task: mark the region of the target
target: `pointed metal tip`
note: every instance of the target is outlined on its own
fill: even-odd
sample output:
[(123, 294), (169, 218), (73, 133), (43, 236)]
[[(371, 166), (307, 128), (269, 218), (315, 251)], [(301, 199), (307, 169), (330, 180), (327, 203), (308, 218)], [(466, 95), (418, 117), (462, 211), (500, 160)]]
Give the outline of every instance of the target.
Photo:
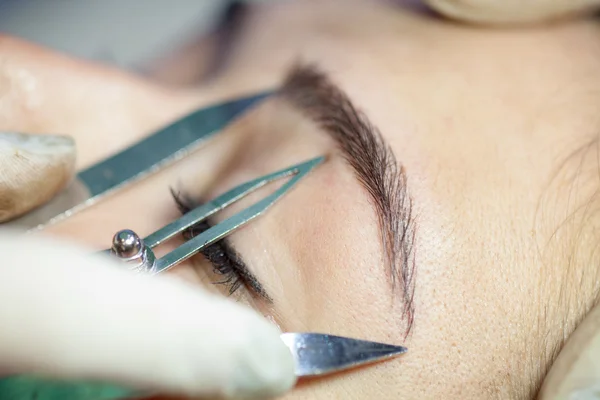
[(296, 363), (296, 373), (297, 377), (322, 375), (358, 367), (376, 362), (394, 358), (409, 351), (406, 347), (324, 334), (312, 333), (287, 333), (280, 335), (282, 339), (290, 349)]
[(392, 358), (405, 353), (409, 350), (405, 347), (401, 346), (369, 341), (349, 339), (350, 338), (340, 338), (351, 342), (350, 342), (356, 351), (361, 351), (361, 356), (365, 357), (361, 361), (362, 364), (373, 362), (389, 358)]
[(388, 345), (387, 354), (390, 356), (400, 355), (406, 353), (408, 350), (408, 348), (402, 346)]

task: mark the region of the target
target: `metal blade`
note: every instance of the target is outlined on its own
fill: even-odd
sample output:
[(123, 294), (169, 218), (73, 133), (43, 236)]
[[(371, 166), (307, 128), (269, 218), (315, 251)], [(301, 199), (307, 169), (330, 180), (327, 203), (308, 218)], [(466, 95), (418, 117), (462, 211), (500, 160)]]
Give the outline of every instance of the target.
[(43, 206), (17, 219), (10, 221), (3, 225), (24, 228), (39, 228), (59, 221), (95, 203), (106, 195), (140, 180), (179, 160), (200, 147), (207, 140), (219, 132), (234, 119), (258, 102), (269, 96), (273, 92), (265, 92), (258, 94), (222, 103), (198, 110), (163, 128), (122, 151), (78, 173), (73, 183), (65, 191)]
[(379, 361), (390, 359), (406, 352), (407, 348), (399, 346), (316, 333), (284, 333), (280, 337), (292, 352), (296, 365), (296, 376), (302, 377), (323, 375), (357, 367)]
[[(270, 195), (201, 233), (197, 236), (187, 241), (172, 251), (156, 261), (155, 269), (156, 273), (164, 271), (192, 256), (207, 246), (227, 236), (262, 214), (282, 197), (312, 170), (318, 165), (324, 161), (325, 157), (318, 157), (308, 161), (262, 177), (235, 188), (209, 203), (213, 205), (218, 209), (221, 205), (230, 203), (248, 188), (257, 188), (278, 178), (295, 174), (291, 179)], [(182, 217), (185, 222), (186, 216)]]
[[(329, 335), (313, 333), (283, 333), (280, 338), (290, 348), (296, 362), (296, 377), (306, 377), (322, 375), (392, 358), (408, 351), (404, 347)], [(143, 398), (149, 397), (152, 393), (142, 393), (108, 384), (104, 384), (96, 382), (72, 381), (61, 381), (47, 378), (25, 375), (16, 375), (0, 379), (0, 399), (39, 400), (55, 400), (59, 399), (82, 400), (107, 400)]]

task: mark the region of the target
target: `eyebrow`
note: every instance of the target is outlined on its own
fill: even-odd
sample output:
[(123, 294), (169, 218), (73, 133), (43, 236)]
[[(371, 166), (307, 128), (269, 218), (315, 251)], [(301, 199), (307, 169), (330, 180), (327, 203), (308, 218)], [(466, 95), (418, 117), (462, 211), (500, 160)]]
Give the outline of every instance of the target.
[(414, 256), (415, 224), (412, 212), (412, 200), (408, 193), (406, 173), (404, 167), (399, 164), (391, 148), (384, 140), (380, 132), (361, 111), (356, 108), (345, 93), (330, 80), (322, 71), (311, 65), (296, 65), (290, 70), (279, 93), (284, 100), (313, 121), (334, 140), (346, 161), (353, 169), (356, 177), (367, 191), (378, 216), (380, 234), (386, 262), (390, 275), (393, 293), (397, 292), (399, 285), (403, 306), (402, 316), (406, 324), (405, 335), (409, 336), (414, 320), (414, 304), (415, 260)]

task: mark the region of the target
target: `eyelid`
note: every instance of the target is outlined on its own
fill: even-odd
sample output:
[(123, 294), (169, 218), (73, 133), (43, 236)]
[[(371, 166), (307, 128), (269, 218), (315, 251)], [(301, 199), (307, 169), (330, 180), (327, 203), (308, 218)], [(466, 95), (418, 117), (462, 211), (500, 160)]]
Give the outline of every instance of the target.
[[(213, 270), (223, 276), (223, 280), (213, 283), (226, 285), (228, 288), (229, 295), (235, 293), (244, 282), (240, 273), (240, 269), (238, 261), (234, 254), (233, 257), (230, 250), (222, 240), (200, 251), (204, 258), (204, 259), (211, 263)], [(207, 221), (203, 221), (199, 226), (193, 227), (188, 231), (186, 236), (190, 238), (194, 236), (193, 232), (196, 228), (201, 232), (209, 229), (211, 225)]]

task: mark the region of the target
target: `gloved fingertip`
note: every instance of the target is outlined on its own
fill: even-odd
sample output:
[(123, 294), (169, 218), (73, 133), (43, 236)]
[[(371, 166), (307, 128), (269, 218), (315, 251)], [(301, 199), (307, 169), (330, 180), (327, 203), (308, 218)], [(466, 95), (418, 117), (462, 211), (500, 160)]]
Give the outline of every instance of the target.
[(572, 334), (556, 359), (544, 381), (538, 397), (539, 400), (574, 400), (597, 399), (600, 395), (600, 308), (596, 306)]
[[(207, 293), (200, 289), (181, 286), (178, 290), (180, 297), (171, 307), (180, 310), (183, 320), (178, 318), (171, 321), (171, 326), (177, 329), (174, 334), (179, 340), (179, 345), (187, 350), (184, 358), (180, 359), (181, 375), (174, 377), (177, 384), (174, 389), (184, 389), (187, 396), (209, 397), (214, 396), (225, 399), (268, 398), (278, 396), (290, 390), (296, 382), (294, 361), (291, 351), (280, 338), (280, 329), (250, 308)], [(173, 355), (181, 352), (173, 350)], [(166, 337), (171, 335), (165, 330)]]
[[(268, 398), (287, 392), (295, 383), (294, 362), (291, 352), (280, 338), (280, 331), (275, 325), (250, 308), (212, 294), (200, 288), (165, 275), (153, 276), (139, 275), (121, 269), (115, 261), (99, 255), (95, 257), (66, 243), (41, 237), (18, 237), (8, 230), (0, 231), (0, 247), (5, 265), (0, 271), (0, 309), (0, 320), (16, 329), (0, 331), (0, 362), (20, 371), (31, 371), (59, 378), (86, 380), (94, 379), (118, 385), (163, 393), (204, 397), (233, 398)], [(40, 303), (31, 299), (43, 299)]]
[(280, 338), (280, 331), (274, 326), (270, 326), (268, 322), (261, 320), (259, 324), (255, 322), (249, 325), (254, 327), (249, 333), (244, 351), (239, 353), (243, 356), (238, 364), (242, 367), (237, 369), (232, 380), (231, 392), (225, 394), (230, 398), (269, 398), (279, 396), (290, 390), (296, 382), (294, 361), (290, 350)]
[(74, 140), (68, 136), (46, 135), (33, 135), (15, 132), (0, 132), (0, 223), (9, 220), (25, 213), (45, 203), (66, 187), (75, 174), (76, 148)]

